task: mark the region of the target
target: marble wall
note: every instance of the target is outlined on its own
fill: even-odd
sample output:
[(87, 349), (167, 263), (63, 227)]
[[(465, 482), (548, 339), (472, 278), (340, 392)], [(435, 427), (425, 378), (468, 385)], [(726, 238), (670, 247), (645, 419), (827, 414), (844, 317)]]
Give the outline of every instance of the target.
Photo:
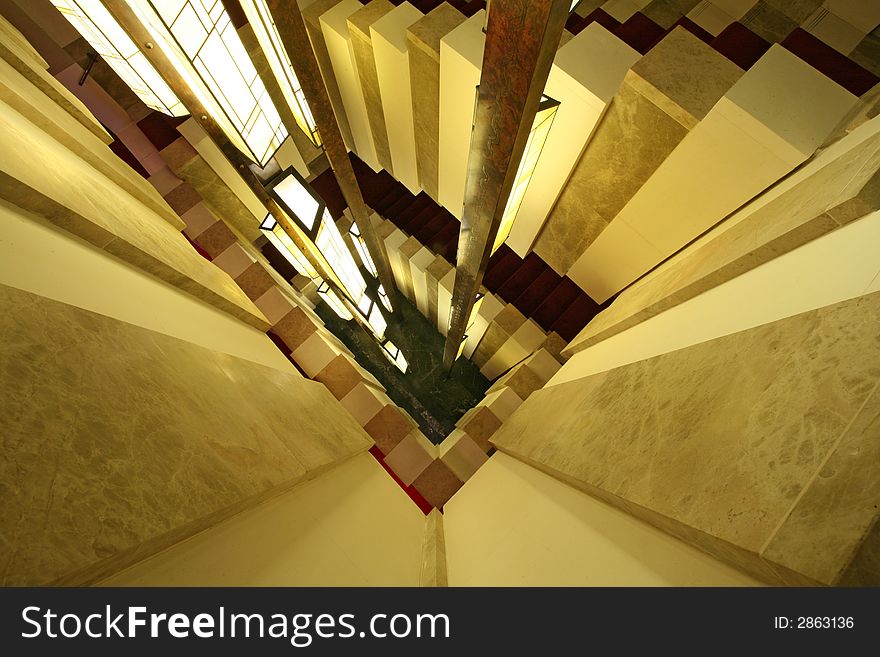
[(875, 329), (880, 321), (880, 293), (874, 293), (533, 393), (491, 439), (496, 447), (631, 513), (764, 580), (794, 584), (836, 584), (876, 521), (880, 490), (877, 453), (876, 415), (880, 374), (880, 340)]
[(419, 182), (423, 190), (439, 203), (438, 184), (440, 99), (440, 41), (443, 36), (462, 23), (465, 19), (464, 15), (445, 1), (410, 27), (407, 36), (411, 83), (416, 149), (418, 154), (417, 163)]
[(622, 292), (609, 308), (597, 315), (566, 348), (566, 354), (572, 355), (699, 295), (880, 208), (880, 118), (875, 118), (860, 125), (772, 189), (746, 205), (701, 239)]
[(4, 501), (0, 515), (0, 568), (4, 585), (74, 584), (90, 582), (105, 576), (366, 449), (373, 443), (324, 387), (296, 374), (257, 364), (4, 285), (0, 289), (0, 384), (4, 392), (0, 413), (0, 493)]
[(27, 77), (4, 61), (0, 67), (0, 141), (4, 156), (0, 162), (0, 195), (7, 201), (39, 216), (60, 228), (152, 275), (264, 331), (268, 324), (260, 312), (227, 275), (199, 257), (179, 232), (184, 224), (151, 186), (111, 153), (105, 144), (79, 121), (72, 120), (56, 97), (64, 96), (72, 108), (80, 103), (60, 85), (50, 94), (34, 81), (43, 78), (35, 71)]
[(674, 30), (632, 67), (576, 166), (555, 207), (548, 218), (533, 250), (559, 273), (565, 274), (578, 258), (616, 216), (682, 140), (717, 101), (742, 75), (742, 70), (681, 27)]
[(370, 26), (393, 10), (394, 6), (387, 0), (372, 0), (368, 4), (354, 12), (347, 19), (353, 55), (367, 111), (369, 125), (379, 163), (389, 174), (393, 175), (393, 165), (386, 126), (386, 122), (372, 42)]

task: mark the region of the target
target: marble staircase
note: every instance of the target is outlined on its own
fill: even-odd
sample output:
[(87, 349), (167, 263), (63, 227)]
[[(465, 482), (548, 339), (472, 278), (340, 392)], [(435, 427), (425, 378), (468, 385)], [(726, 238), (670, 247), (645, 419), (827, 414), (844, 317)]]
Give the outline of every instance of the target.
[[(597, 304), (567, 277), (558, 275), (533, 251), (523, 259), (503, 244), (490, 260), (483, 285), (503, 301), (512, 305), (527, 318), (531, 319), (547, 333), (556, 332), (567, 342), (580, 332), (592, 318), (606, 306)], [(366, 203), (407, 235), (451, 263), (455, 263), (460, 222), (423, 192), (415, 195), (385, 171), (377, 173), (352, 154), (352, 160)], [(339, 218), (346, 204), (330, 171), (316, 177), (312, 184), (327, 202), (332, 214)]]

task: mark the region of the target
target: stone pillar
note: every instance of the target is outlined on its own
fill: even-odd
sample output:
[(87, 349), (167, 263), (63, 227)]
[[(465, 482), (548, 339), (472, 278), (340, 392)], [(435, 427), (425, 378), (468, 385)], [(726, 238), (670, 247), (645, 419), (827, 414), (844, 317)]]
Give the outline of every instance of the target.
[(445, 1), (407, 29), (407, 37), (414, 124), (414, 129), (419, 185), (433, 199), (439, 203), (438, 184), (440, 102), (440, 39), (463, 22), (466, 17)]

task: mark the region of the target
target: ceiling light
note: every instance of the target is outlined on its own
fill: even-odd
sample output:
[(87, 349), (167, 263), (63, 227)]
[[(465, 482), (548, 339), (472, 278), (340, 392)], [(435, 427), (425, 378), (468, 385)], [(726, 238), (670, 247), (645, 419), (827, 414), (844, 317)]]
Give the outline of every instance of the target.
[(241, 0), (241, 5), (260, 46), (265, 54), (273, 74), (281, 89), (298, 125), (316, 146), (321, 146), (321, 141), (316, 124), (297, 77), (282, 42), (278, 31), (265, 0)]
[(115, 72), (149, 108), (173, 116), (184, 116), (188, 114), (187, 110), (133, 41), (98, 0), (50, 0), (53, 4)]

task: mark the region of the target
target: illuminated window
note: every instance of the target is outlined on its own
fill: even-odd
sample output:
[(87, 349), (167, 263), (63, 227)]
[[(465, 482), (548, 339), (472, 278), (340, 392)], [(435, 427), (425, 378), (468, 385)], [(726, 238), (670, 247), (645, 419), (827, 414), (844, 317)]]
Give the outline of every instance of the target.
[[(484, 294), (479, 292), (476, 296), (475, 302), (471, 310), (468, 321), (466, 325), (465, 332), (459, 345), (456, 357), (456, 361), (462, 355), (468, 338), (468, 333), (473, 326), (478, 315), (483, 301)], [(451, 326), (451, 315), (449, 323)]]
[(349, 311), (344, 304), (326, 282), (322, 281), (317, 290), (318, 294), (339, 317), (347, 321), (352, 320), (354, 316)]
[(392, 306), (385, 290), (384, 291), (384, 286), (380, 285), (378, 288), (378, 293), (380, 301), (385, 308), (390, 312), (393, 310)]
[(132, 40), (98, 0), (50, 0), (54, 5), (116, 73), (148, 107), (172, 116), (183, 116), (189, 113), (183, 105)]
[(268, 186), (269, 191), (302, 230), (308, 239), (311, 239), (328, 263), (351, 300), (361, 310), (365, 318), (369, 318), (369, 309), (372, 302), (366, 294), (367, 284), (324, 202), (292, 167), (278, 175)]
[(265, 0), (241, 0), (241, 5), (276, 78), (299, 126), (316, 146), (321, 146), (321, 141), (316, 124), (291, 63)]
[(377, 269), (368, 251), (364, 240), (356, 223), (353, 222), (348, 232), (351, 237), (355, 247), (365, 267), (374, 277), (378, 277)]
[(406, 373), (408, 368), (408, 364), (404, 356), (398, 347), (388, 340), (385, 340), (382, 345), (384, 354), (401, 372)]
[(173, 63), (181, 76), (236, 146), (261, 166), (266, 165), (287, 136), (283, 123), (220, 0), (128, 0)]
[(493, 254), (504, 242), (510, 233), (547, 138), (558, 108), (559, 102), (548, 97), (543, 96), (534, 120), (523, 155), (518, 168), (514, 184), (507, 202), (492, 250)]
[(270, 241), (281, 254), (301, 274), (313, 280), (319, 278), (319, 274), (288, 234), (269, 213), (259, 227)]

